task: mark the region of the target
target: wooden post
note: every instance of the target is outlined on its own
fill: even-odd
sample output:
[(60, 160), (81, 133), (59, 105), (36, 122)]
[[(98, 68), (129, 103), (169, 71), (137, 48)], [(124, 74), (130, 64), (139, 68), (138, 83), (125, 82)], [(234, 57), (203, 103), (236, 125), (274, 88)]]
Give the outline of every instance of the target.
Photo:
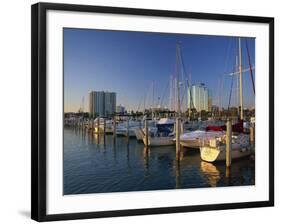
[(253, 145), (254, 145), (255, 141), (255, 128), (254, 127), (250, 127), (250, 144)]
[(114, 116), (113, 121), (113, 136), (114, 142), (115, 144), (116, 136), (116, 116)]
[(184, 123), (185, 122), (181, 121), (180, 128), (180, 133), (184, 133)]
[(104, 122), (103, 126), (104, 132), (104, 136), (106, 133), (106, 119), (104, 117)]
[[(230, 176), (230, 167), (226, 167), (225, 176), (227, 178), (231, 177)], [(229, 181), (227, 181), (227, 185), (229, 185)]]
[(103, 118), (103, 143), (104, 149), (106, 146), (106, 120), (107, 119)]
[(98, 118), (97, 123), (97, 133), (100, 134), (100, 118)]
[(145, 146), (148, 146), (149, 140), (148, 142), (149, 134), (148, 125), (148, 121), (149, 120), (145, 119), (145, 143), (144, 141)]
[(181, 148), (180, 150), (180, 136), (181, 132), (180, 134), (181, 128), (180, 130), (181, 122), (180, 118), (176, 118), (176, 152), (178, 159), (179, 157)]
[(231, 160), (232, 160), (231, 156), (232, 146), (232, 124), (231, 120), (228, 119), (227, 121), (226, 128), (227, 129), (226, 136), (226, 167), (230, 167), (231, 165)]
[(127, 119), (127, 126), (126, 124), (127, 128), (127, 137), (129, 140), (129, 119)]

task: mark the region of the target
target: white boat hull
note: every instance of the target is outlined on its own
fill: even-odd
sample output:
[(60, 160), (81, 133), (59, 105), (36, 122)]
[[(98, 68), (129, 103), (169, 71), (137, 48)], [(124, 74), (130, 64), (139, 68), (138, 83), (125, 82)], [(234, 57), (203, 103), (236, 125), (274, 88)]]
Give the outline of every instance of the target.
[[(126, 137), (136, 137), (134, 129), (130, 129), (129, 127), (129, 132), (126, 132), (125, 135)], [(129, 135), (130, 136), (128, 136), (128, 135)]]
[[(222, 161), (226, 160), (226, 147), (225, 145), (221, 145), (223, 146), (213, 147), (208, 146), (200, 147), (200, 154), (201, 158), (203, 161), (212, 162)], [(250, 146), (244, 146), (240, 148), (240, 147), (233, 148), (231, 152), (231, 158), (233, 159), (237, 159), (245, 157), (250, 155), (252, 151)]]
[(118, 129), (117, 127), (116, 131), (116, 135), (121, 136), (123, 136), (128, 137), (128, 134), (129, 134), (129, 138), (130, 137), (135, 137), (136, 135), (134, 129), (129, 128), (129, 133), (128, 132), (127, 129), (127, 128)]
[(144, 137), (144, 133), (141, 128), (138, 128), (133, 131), (135, 131), (135, 135), (138, 141), (142, 141)]
[(224, 132), (218, 132), (208, 131), (210, 132), (204, 131), (194, 131), (192, 132), (187, 132), (180, 136), (180, 142), (181, 146), (189, 148), (199, 148), (207, 143), (208, 143), (209, 140), (215, 137), (220, 137), (224, 135), (226, 133)]
[(175, 140), (174, 142), (173, 139), (175, 137), (149, 137), (148, 139), (148, 143), (147, 145), (145, 137), (144, 135), (143, 140), (144, 144), (147, 146), (168, 146), (173, 145), (175, 144)]
[(181, 146), (189, 148), (198, 148), (199, 150), (200, 146), (200, 140), (196, 139), (197, 140), (181, 140), (180, 143)]

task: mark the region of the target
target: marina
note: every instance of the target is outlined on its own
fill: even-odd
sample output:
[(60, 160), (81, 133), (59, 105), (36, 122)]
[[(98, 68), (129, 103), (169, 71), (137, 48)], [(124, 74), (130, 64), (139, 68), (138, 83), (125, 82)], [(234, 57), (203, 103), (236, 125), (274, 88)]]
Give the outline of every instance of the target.
[(254, 156), (249, 156), (236, 161), (231, 167), (230, 174), (228, 173), (224, 162), (214, 163), (209, 163), (202, 160), (198, 150), (191, 150), (183, 148), (178, 159), (175, 152), (175, 146), (155, 147), (147, 148), (135, 138), (129, 138), (129, 142), (126, 137), (117, 137), (115, 142), (112, 134), (102, 135), (94, 134), (80, 128), (65, 127), (64, 132), (64, 195), (75, 194), (116, 192), (135, 191), (177, 189), (215, 187), (236, 186), (255, 185), (255, 165)]
[[(217, 97), (213, 96), (209, 87), (203, 82), (193, 83), (186, 66), (181, 42), (177, 41), (175, 45), (175, 53), (174, 70), (171, 75), (160, 76), (153, 80), (141, 80), (146, 86), (138, 92), (133, 89), (120, 100), (118, 96), (127, 88), (122, 88), (118, 91), (96, 90), (88, 90), (88, 110), (84, 110), (84, 95), (78, 112), (64, 113), (64, 194), (76, 194), (174, 189), (255, 185), (255, 107), (247, 108), (245, 102), (254, 102), (255, 93), (254, 74), (254, 66), (251, 62), (247, 39), (238, 37), (228, 38), (233, 47), (233, 52), (228, 49), (226, 60), (230, 57), (236, 61), (232, 65), (232, 71), (218, 76), (219, 85), (217, 89)], [(156, 84), (164, 88), (162, 96), (156, 91)], [(206, 73), (203, 78), (211, 81)], [(133, 109), (128, 110), (128, 105), (134, 105)], [(242, 78), (247, 75), (247, 84)], [(105, 80), (108, 86), (115, 85)], [(168, 81), (165, 89), (162, 84)], [(132, 84), (137, 87), (135, 79)], [(138, 93), (138, 97), (131, 96)], [(242, 50), (244, 45), (244, 55)], [(121, 81), (122, 85), (126, 82)], [(130, 103), (127, 102), (130, 97)]]

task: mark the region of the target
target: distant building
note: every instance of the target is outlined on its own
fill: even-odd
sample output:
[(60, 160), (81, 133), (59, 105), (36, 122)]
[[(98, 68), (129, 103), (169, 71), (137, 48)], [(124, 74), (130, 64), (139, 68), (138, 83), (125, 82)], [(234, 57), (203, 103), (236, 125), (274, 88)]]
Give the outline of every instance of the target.
[(116, 110), (116, 93), (112, 92), (107, 92), (103, 93), (105, 94), (105, 116), (108, 116), (114, 114)]
[(208, 89), (205, 85), (204, 83), (199, 83), (201, 84), (193, 85), (191, 86), (189, 90), (188, 88), (188, 108), (191, 109), (195, 108), (198, 112), (203, 110), (208, 111), (211, 109), (211, 106), (210, 106), (212, 102), (210, 94)]
[(123, 114), (125, 113), (125, 107), (120, 104), (121, 105), (116, 106), (116, 113)]
[(208, 111), (211, 112), (212, 110), (212, 95), (210, 90), (208, 90)]
[(114, 92), (94, 91), (90, 91), (89, 94), (89, 113), (91, 117), (104, 116), (108, 116), (114, 114), (116, 109), (116, 93)]

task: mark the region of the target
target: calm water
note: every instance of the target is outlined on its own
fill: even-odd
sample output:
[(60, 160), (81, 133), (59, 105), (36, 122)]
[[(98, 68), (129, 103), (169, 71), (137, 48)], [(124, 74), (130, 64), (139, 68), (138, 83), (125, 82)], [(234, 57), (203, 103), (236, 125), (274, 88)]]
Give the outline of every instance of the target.
[(225, 163), (213, 164), (201, 161), (199, 152), (195, 150), (183, 149), (180, 157), (180, 161), (176, 160), (175, 149), (173, 146), (145, 149), (143, 144), (134, 139), (127, 140), (125, 137), (117, 137), (115, 146), (114, 147), (112, 135), (101, 136), (91, 134), (70, 128), (64, 128), (64, 194), (97, 193), (154, 190), (184, 188), (214, 187), (219, 186), (230, 186), (255, 185), (255, 173), (254, 160), (250, 157), (237, 161), (233, 161), (229, 177), (226, 177)]

